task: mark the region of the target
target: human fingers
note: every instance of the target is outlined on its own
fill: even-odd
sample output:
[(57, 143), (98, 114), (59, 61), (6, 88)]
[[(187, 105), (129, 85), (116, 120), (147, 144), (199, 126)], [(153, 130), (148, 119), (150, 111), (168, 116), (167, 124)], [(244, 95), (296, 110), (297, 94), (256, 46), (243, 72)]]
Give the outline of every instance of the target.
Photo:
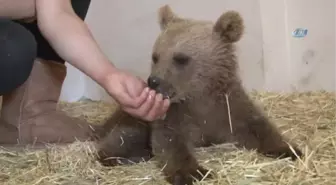
[(125, 107), (124, 110), (125, 111), (135, 116), (142, 118), (142, 119), (147, 120), (146, 117), (147, 115), (154, 103), (155, 97), (155, 91), (151, 90), (148, 95), (146, 100), (141, 106), (137, 108)]
[(148, 87), (146, 87), (139, 96), (135, 98), (130, 98), (132, 97), (128, 96), (130, 94), (125, 93), (121, 93), (120, 97), (119, 95), (119, 99), (120, 105), (121, 103), (123, 107), (128, 107), (130, 109), (136, 109), (140, 107), (146, 100), (149, 95), (149, 91), (150, 91)]
[(162, 105), (158, 111), (158, 113), (156, 115), (155, 119), (164, 119), (168, 110), (168, 109), (170, 105), (170, 101), (166, 99), (164, 101), (163, 99)]
[(150, 110), (146, 116), (146, 119), (152, 121), (156, 119), (162, 115), (159, 115), (163, 113), (162, 112), (163, 101), (164, 103), (162, 94), (157, 94), (155, 98), (155, 101), (153, 106)]
[(133, 101), (133, 106), (131, 107), (135, 108), (139, 108), (144, 102), (145, 104), (145, 102), (149, 96), (150, 91), (149, 87), (148, 87), (144, 88), (144, 89), (140, 95), (141, 96), (136, 97)]
[[(141, 94), (146, 87), (149, 92), (149, 89), (145, 82), (140, 78), (138, 77), (132, 77), (134, 78), (130, 78), (129, 81), (125, 82), (125, 85), (130, 96), (137, 99), (141, 96)], [(144, 100), (148, 97), (146, 96), (145, 96)]]

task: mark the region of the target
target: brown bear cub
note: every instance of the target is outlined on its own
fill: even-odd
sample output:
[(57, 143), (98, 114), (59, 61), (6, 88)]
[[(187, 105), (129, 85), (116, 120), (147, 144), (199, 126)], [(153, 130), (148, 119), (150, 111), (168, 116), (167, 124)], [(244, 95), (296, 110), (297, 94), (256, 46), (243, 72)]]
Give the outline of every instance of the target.
[[(222, 14), (215, 23), (178, 17), (167, 4), (159, 9), (159, 21), (162, 32), (158, 37), (153, 47), (151, 75), (148, 79), (148, 83), (151, 88), (163, 94), (165, 98), (170, 98), (172, 103), (164, 119), (155, 121), (151, 123), (146, 123), (119, 110), (104, 124), (98, 143), (98, 160), (105, 165), (115, 165), (149, 160), (153, 156), (158, 157), (158, 167), (162, 168), (166, 180), (171, 184), (177, 185), (192, 184), (194, 178), (200, 180), (209, 171), (200, 165), (194, 156), (193, 148), (198, 147), (206, 147), (214, 144), (229, 143), (237, 143), (238, 148), (255, 149), (262, 154), (276, 158), (290, 157), (294, 160), (298, 156), (302, 156), (302, 153), (295, 144), (291, 144), (295, 152), (293, 153), (286, 141), (276, 128), (253, 102), (244, 90), (237, 72), (238, 64), (234, 44), (241, 39), (244, 31), (244, 25), (241, 17), (236, 11), (228, 11)], [(208, 173), (207, 177), (212, 177), (212, 173)]]

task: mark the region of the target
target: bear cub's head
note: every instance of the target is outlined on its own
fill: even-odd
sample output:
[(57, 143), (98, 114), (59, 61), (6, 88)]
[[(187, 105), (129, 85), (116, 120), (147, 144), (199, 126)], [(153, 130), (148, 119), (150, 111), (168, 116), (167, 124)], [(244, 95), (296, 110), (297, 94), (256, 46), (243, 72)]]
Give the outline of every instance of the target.
[(178, 17), (167, 4), (159, 9), (159, 21), (161, 32), (154, 44), (152, 55), (152, 59), (151, 74), (147, 80), (149, 87), (156, 90), (158, 93), (162, 93), (165, 98), (170, 98), (172, 102), (178, 102), (183, 99), (187, 99), (197, 96), (201, 96), (210, 84), (219, 83), (225, 83), (236, 77), (237, 64), (234, 53), (235, 52), (233, 44), (241, 39), (244, 31), (244, 27), (243, 20), (237, 12), (233, 11), (228, 11), (222, 14), (215, 23), (209, 21), (195, 20)]

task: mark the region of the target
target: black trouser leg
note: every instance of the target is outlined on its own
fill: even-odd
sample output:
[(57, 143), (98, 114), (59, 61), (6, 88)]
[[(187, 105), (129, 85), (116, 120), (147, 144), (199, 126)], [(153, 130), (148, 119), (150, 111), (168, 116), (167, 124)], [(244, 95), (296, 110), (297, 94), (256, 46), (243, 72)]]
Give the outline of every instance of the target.
[[(31, 72), (34, 60), (36, 57), (45, 60), (64, 64), (65, 62), (42, 35), (39, 29), (36, 21), (30, 22), (32, 23), (16, 22), (2, 19), (0, 22), (0, 96), (13, 90), (25, 82)], [(84, 21), (90, 5), (91, 0), (72, 0), (72, 5), (76, 14)]]
[(33, 34), (21, 25), (10, 20), (4, 19), (0, 19), (0, 96), (12, 91), (24, 83), (28, 78), (31, 72), (33, 66), (34, 60), (37, 55), (37, 44)]

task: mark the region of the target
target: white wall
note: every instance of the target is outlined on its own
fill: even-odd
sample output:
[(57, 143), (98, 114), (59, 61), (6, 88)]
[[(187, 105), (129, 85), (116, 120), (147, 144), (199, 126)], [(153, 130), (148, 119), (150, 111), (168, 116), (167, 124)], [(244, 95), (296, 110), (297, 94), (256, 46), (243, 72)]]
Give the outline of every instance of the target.
[(287, 0), (286, 8), (287, 8), (288, 25), (287, 26), (289, 30), (293, 30), (298, 27), (304, 27), (308, 28), (308, 36), (304, 39), (296, 39), (292, 37), (288, 37), (290, 61), (293, 75), (293, 87), (295, 87), (299, 90), (320, 89), (335, 90), (335, 10), (335, 0), (323, 0), (319, 1), (313, 0)]
[[(238, 54), (240, 61), (241, 73), (246, 89), (282, 91), (301, 90), (315, 90), (322, 89), (335, 91), (335, 0), (329, 0), (248, 0), (214, 0), (210, 1), (198, 0), (160, 0), (140, 1), (134, 0), (122, 1), (101, 0), (93, 1), (86, 20), (94, 35), (104, 51), (116, 66), (127, 70), (145, 79), (149, 72), (152, 45), (159, 32), (157, 21), (157, 9), (164, 4), (170, 4), (174, 11), (181, 16), (215, 21), (223, 12), (231, 9), (239, 11), (245, 20), (246, 30), (244, 37), (238, 44)], [(75, 101), (84, 96), (92, 99), (108, 101), (112, 99), (94, 82), (73, 67), (69, 66), (68, 73), (60, 99), (68, 101)], [(299, 27), (308, 28), (308, 35), (304, 38), (292, 38), (291, 32)]]

